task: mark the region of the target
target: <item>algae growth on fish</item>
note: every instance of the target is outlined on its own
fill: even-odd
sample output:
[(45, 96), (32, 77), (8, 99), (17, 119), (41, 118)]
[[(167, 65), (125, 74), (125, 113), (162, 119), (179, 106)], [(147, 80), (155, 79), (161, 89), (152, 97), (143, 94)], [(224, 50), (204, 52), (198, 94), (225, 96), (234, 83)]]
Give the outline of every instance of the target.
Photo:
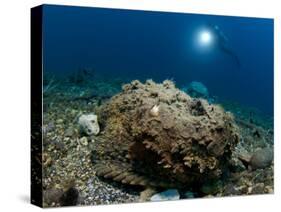
[(44, 19), (43, 110), (43, 151), (41, 155), (43, 170), (43, 207), (54, 207), (76, 205), (88, 205), (109, 204), (186, 199), (274, 193), (274, 170), (273, 81), (273, 21), (269, 19), (248, 18), (125, 10), (57, 6), (43, 5)]

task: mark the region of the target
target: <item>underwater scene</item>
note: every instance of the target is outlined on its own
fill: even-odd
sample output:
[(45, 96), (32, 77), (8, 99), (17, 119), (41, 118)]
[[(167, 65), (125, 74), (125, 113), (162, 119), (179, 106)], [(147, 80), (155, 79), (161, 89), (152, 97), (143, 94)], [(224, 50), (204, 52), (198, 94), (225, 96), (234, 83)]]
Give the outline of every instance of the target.
[(109, 204), (218, 197), (274, 193), (274, 164), (273, 160), (274, 136), (273, 79), (274, 75), (273, 56), (273, 19), (225, 16), (146, 11), (81, 7), (43, 5), (43, 150), (42, 154), (43, 178), (43, 207)]

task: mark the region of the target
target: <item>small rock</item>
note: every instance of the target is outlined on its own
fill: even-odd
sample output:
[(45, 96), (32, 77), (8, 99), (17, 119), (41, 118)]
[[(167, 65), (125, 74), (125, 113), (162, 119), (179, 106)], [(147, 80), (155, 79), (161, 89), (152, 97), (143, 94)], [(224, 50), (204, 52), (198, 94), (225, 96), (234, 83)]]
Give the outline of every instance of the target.
[(62, 124), (64, 122), (63, 119), (59, 119), (57, 120), (56, 121), (57, 124)]
[(66, 137), (72, 137), (74, 135), (74, 131), (73, 128), (70, 127), (66, 129), (64, 135)]
[(52, 163), (52, 158), (48, 155), (50, 154), (44, 153), (42, 155), (42, 163), (44, 167), (47, 167), (51, 165)]
[(99, 133), (100, 129), (97, 118), (97, 115), (93, 114), (88, 114), (86, 115), (81, 115), (78, 120), (79, 127), (81, 132), (82, 132), (88, 135), (97, 135)]
[(165, 191), (164, 191), (160, 193), (158, 193), (152, 196), (150, 200), (153, 201), (158, 201), (175, 200), (179, 200), (180, 198), (179, 192), (175, 189), (170, 189)]
[(274, 193), (273, 188), (272, 186), (265, 186), (265, 193), (273, 194)]
[(72, 206), (77, 205), (78, 200), (79, 196), (79, 193), (77, 189), (73, 187), (70, 188), (61, 196), (60, 201), (62, 206)]
[(44, 125), (42, 131), (43, 129), (43, 134), (45, 134), (55, 129), (55, 126), (53, 122), (51, 122), (46, 125)]
[(83, 138), (79, 138), (81, 139), (79, 140), (81, 145), (86, 146), (88, 145), (88, 141), (87, 137), (81, 137)]
[(252, 186), (249, 186), (247, 189), (247, 194), (251, 194), (252, 192), (252, 188), (253, 190)]
[(238, 188), (235, 187), (235, 185), (230, 183), (231, 184), (226, 185), (224, 189), (223, 194), (225, 196), (240, 195), (241, 193)]
[(70, 113), (71, 115), (75, 115), (76, 114), (76, 110), (72, 109)]
[(194, 198), (195, 197), (193, 192), (189, 191), (188, 191), (186, 192), (185, 192), (183, 196), (185, 197), (183, 198)]
[(259, 183), (257, 184), (253, 187), (252, 188), (251, 193), (254, 194), (263, 194), (264, 192), (264, 183)]
[(55, 204), (59, 203), (59, 199), (61, 198), (63, 194), (63, 190), (61, 189), (57, 189), (53, 188), (55, 189), (49, 189), (45, 191), (44, 192), (44, 196), (43, 194), (44, 199), (44, 203), (48, 205), (51, 205), (53, 203), (57, 203)]
[(267, 148), (260, 149), (255, 152), (251, 158), (250, 162), (249, 162), (253, 170), (257, 169), (261, 169), (265, 168), (271, 164), (273, 159), (273, 152), (271, 148), (267, 147)]
[(155, 189), (154, 189), (150, 187), (149, 187), (144, 190), (145, 191), (140, 192), (140, 202), (148, 201), (152, 196), (152, 195), (156, 193)]
[(60, 151), (61, 152), (65, 152), (66, 150), (65, 144), (61, 141), (60, 141), (57, 139), (53, 140), (52, 140), (51, 144), (54, 145), (55, 149)]

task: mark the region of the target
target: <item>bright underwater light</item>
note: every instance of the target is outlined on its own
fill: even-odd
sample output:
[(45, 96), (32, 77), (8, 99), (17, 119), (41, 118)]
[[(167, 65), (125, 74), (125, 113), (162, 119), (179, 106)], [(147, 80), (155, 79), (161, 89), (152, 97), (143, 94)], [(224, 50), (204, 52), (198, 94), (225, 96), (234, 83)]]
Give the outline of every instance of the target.
[(211, 32), (206, 30), (202, 30), (204, 31), (199, 32), (199, 42), (200, 44), (205, 46), (206, 45), (210, 45), (212, 43), (213, 37)]

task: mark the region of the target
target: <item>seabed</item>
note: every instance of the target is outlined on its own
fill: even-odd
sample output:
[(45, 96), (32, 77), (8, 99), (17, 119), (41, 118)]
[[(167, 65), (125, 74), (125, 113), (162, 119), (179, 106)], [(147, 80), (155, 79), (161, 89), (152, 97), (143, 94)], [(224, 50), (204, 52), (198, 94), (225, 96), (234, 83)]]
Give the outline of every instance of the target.
[[(95, 143), (99, 141), (99, 135), (91, 135), (81, 134), (77, 122), (81, 115), (93, 113), (99, 107), (109, 100), (110, 98), (121, 91), (123, 81), (119, 79), (112, 80), (98, 80), (94, 82), (79, 84), (71, 82), (61, 81), (49, 81), (50, 85), (45, 86), (43, 104), (43, 175), (44, 207), (54, 207), (66, 205), (87, 205), (110, 204), (140, 202), (140, 196), (144, 188), (137, 186), (133, 186), (127, 185), (97, 176), (93, 164), (93, 147)], [(265, 116), (260, 112), (253, 108), (248, 108), (237, 103), (228, 101), (217, 102), (227, 111), (231, 112), (235, 118), (235, 122), (239, 128), (240, 136), (240, 140), (233, 153), (233, 162), (231, 170), (224, 178), (211, 183), (203, 184), (196, 189), (178, 189), (180, 199), (233, 196), (240, 195), (265, 194), (272, 194), (274, 190), (273, 187), (273, 168), (274, 166), (273, 161), (265, 165), (261, 168), (253, 168), (249, 162), (249, 158), (254, 152), (268, 148), (273, 149), (273, 118)], [(262, 153), (260, 157), (265, 157)], [(166, 191), (164, 189), (157, 192)]]

